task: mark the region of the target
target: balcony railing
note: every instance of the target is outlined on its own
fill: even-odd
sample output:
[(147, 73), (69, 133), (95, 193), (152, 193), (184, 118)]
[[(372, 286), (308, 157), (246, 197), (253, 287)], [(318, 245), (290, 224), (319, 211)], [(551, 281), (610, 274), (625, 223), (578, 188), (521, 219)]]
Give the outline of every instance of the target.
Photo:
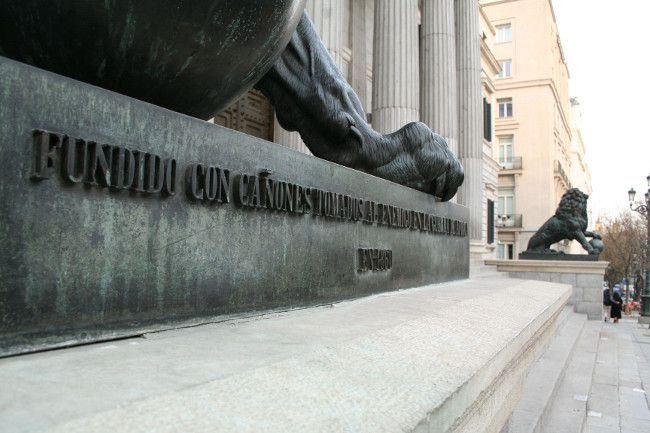
[(523, 169), (522, 168), (522, 158), (520, 157), (505, 157), (499, 159), (499, 164), (503, 170)]
[(567, 188), (567, 189), (571, 189), (572, 185), (567, 174), (564, 169), (560, 161), (556, 160), (555, 162), (554, 160), (554, 174), (560, 178), (565, 184)]
[(497, 215), (495, 222), (495, 226), (499, 228), (523, 228), (522, 221), (522, 214), (503, 214), (501, 215)]

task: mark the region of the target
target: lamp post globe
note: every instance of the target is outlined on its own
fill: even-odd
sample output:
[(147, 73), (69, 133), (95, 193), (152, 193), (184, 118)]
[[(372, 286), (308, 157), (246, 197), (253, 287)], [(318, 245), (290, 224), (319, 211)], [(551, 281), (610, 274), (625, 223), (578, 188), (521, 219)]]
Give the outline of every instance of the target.
[(631, 206), (632, 208), (636, 193), (636, 191), (632, 187), (628, 192), (628, 196), (630, 204), (630, 208)]

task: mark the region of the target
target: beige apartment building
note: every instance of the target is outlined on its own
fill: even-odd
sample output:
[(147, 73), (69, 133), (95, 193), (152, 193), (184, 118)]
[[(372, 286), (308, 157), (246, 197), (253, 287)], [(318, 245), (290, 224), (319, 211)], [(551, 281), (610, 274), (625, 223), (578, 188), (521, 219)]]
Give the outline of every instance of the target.
[[(579, 119), (572, 121), (572, 107), (568, 92), (569, 72), (563, 51), (551, 0), (480, 0), (483, 10), (496, 30), (496, 38), (493, 51), (502, 69), (495, 80), (496, 100), (494, 142), (495, 156), (501, 167), (498, 176), (498, 193), (496, 214), (497, 236), (497, 257), (507, 259), (517, 258), (518, 253), (525, 250), (529, 239), (546, 220), (554, 213), (562, 195), (571, 187), (580, 187), (584, 192), (591, 193), (591, 179), (585, 159), (585, 147), (579, 128)], [(554, 247), (567, 252), (579, 252), (580, 248), (573, 247), (566, 242)], [(574, 108), (575, 117), (580, 110)]]

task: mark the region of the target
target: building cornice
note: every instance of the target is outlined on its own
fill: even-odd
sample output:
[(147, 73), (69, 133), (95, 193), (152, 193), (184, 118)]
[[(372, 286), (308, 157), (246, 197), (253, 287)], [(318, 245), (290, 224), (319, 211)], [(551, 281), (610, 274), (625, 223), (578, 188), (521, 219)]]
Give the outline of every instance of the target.
[(518, 121), (510, 119), (511, 118), (501, 119), (497, 118), (496, 120), (495, 118), (495, 131), (502, 131), (500, 132), (511, 130), (515, 130), (519, 128), (520, 124)]
[(485, 72), (486, 71), (482, 71), (481, 77), (481, 81), (483, 86), (486, 90), (487, 93), (492, 94), (496, 92), (496, 88), (493, 81)]
[(573, 127), (572, 129), (572, 133), (575, 138), (574, 142), (578, 148), (577, 151), (582, 154), (586, 154), (586, 149), (581, 129), (579, 128)]
[(481, 37), (480, 45), (482, 58), (484, 58), (489, 65), (493, 71), (493, 75), (498, 74), (501, 70), (500, 64), (491, 50), (484, 39)]
[(483, 5), (480, 4), (480, 1), (479, 4), (479, 9), (480, 13), (484, 20), (487, 24), (490, 30), (493, 35), (496, 35), (496, 29), (487, 15), (487, 14), (484, 10)]
[(505, 0), (491, 1), (485, 2), (480, 0), (480, 4), (485, 7), (489, 7), (489, 6), (507, 3), (511, 3), (514, 2), (519, 1), (521, 0)]
[(501, 169), (501, 165), (495, 160), (493, 156), (488, 153), (484, 151), (483, 154), (483, 162), (487, 164), (491, 170), (493, 170), (498, 176), (498, 174)]

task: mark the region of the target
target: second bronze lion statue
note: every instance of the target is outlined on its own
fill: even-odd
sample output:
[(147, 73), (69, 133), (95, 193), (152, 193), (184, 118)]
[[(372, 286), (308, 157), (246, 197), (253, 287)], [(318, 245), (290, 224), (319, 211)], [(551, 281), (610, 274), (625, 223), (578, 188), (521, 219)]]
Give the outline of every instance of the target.
[[(526, 252), (531, 253), (559, 253), (549, 247), (554, 244), (565, 239), (578, 241), (589, 255), (598, 255), (602, 250), (601, 237), (598, 233), (587, 231), (588, 220), (587, 211), (587, 200), (589, 196), (578, 189), (574, 188), (567, 191), (562, 197), (559, 205), (554, 215), (546, 221), (530, 240)], [(586, 238), (593, 238), (591, 242)]]

